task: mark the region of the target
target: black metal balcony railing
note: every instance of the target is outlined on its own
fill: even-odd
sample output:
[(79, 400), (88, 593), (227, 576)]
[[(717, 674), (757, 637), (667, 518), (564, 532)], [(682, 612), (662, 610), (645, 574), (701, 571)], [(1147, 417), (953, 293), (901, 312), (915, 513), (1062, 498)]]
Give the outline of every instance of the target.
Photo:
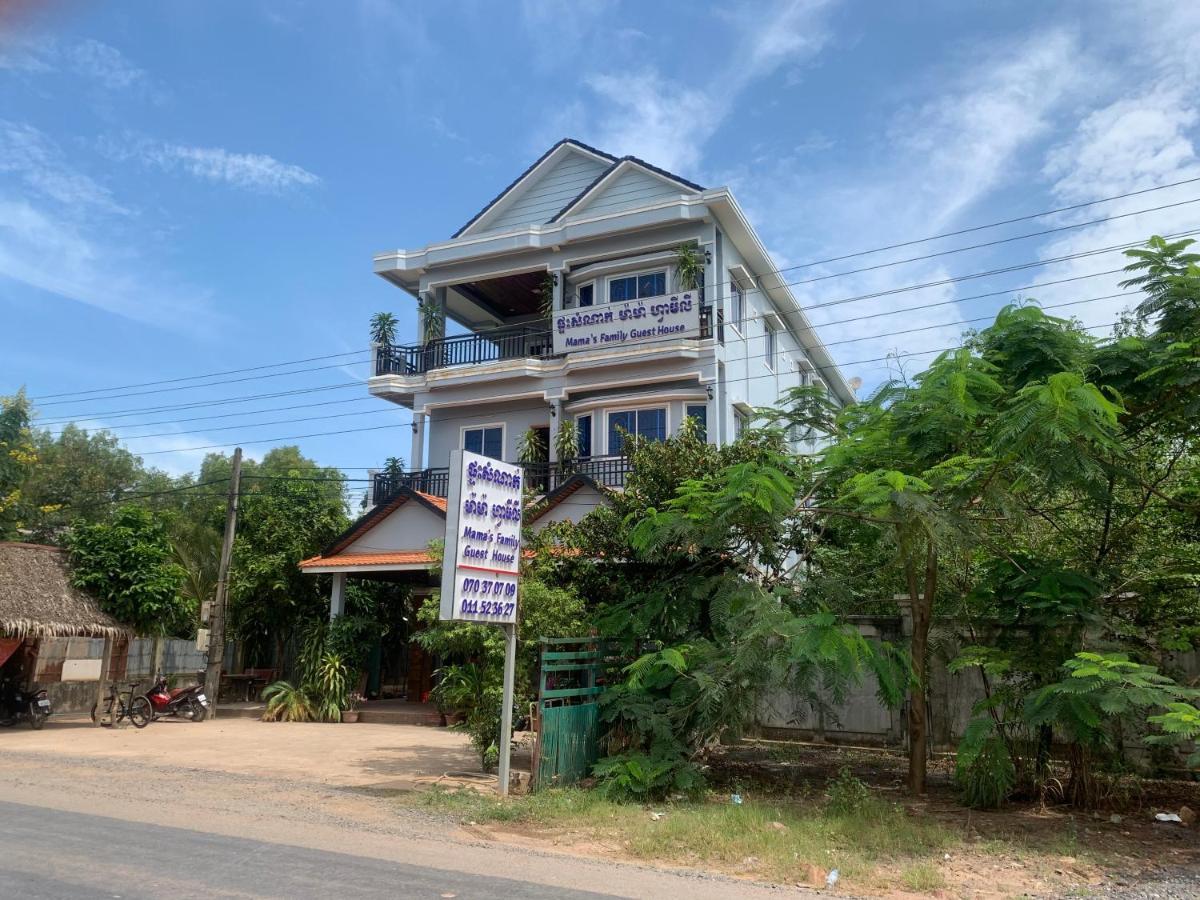
[[(606, 487), (624, 488), (630, 467), (629, 458), (624, 456), (597, 456), (556, 462), (522, 463), (527, 483), (536, 493), (543, 494), (552, 491), (576, 474), (586, 475)], [(373, 497), (376, 504), (386, 502), (402, 487), (439, 497), (447, 497), (449, 484), (449, 469), (442, 467), (395, 474), (379, 473), (374, 476)]]
[[(374, 375), (420, 375), (436, 369), (521, 358), (538, 359), (554, 357), (552, 332), (546, 323), (537, 323), (504, 327), (477, 334), (468, 334), (436, 339), (420, 345), (389, 345), (376, 347)], [(699, 310), (701, 339), (716, 337), (719, 343), (724, 344), (724, 328), (723, 309), (715, 308), (711, 305), (702, 305)]]

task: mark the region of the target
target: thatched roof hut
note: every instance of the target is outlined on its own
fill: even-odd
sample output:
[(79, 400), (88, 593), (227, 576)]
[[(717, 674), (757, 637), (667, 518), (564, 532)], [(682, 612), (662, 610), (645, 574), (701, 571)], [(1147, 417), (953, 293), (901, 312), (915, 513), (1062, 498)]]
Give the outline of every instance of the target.
[(86, 636), (115, 637), (127, 630), (100, 609), (95, 599), (71, 585), (67, 555), (62, 549), (50, 546), (15, 542), (0, 542), (0, 634), (12, 637)]

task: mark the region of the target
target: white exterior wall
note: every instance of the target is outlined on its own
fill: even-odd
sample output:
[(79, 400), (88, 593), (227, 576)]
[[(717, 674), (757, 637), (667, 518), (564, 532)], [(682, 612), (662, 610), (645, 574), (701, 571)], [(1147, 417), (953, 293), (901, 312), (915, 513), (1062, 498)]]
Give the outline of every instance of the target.
[(549, 404), (538, 400), (525, 400), (512, 403), (473, 403), (467, 406), (431, 410), (429, 430), (429, 451), (427, 457), (427, 467), (443, 467), (448, 465), (451, 449), (462, 449), (462, 431), (467, 428), (499, 424), (504, 424), (503, 452), (505, 461), (518, 461), (518, 445), (524, 433), (531, 427), (550, 427), (552, 440), (557, 427), (552, 417)]
[(389, 515), (377, 525), (364, 533), (352, 543), (339, 552), (345, 554), (386, 552), (400, 550), (424, 550), (432, 540), (445, 537), (446, 519), (422, 505), (417, 500), (409, 499), (397, 512)]

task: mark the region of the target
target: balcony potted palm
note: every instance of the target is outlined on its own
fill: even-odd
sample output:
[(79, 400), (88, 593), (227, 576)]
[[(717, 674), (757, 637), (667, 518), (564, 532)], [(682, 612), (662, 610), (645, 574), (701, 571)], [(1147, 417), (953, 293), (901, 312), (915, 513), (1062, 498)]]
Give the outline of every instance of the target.
[(572, 420), (564, 419), (560, 423), (555, 436), (555, 449), (560, 471), (565, 475), (574, 470), (575, 464), (579, 451), (579, 432), (576, 422)]
[(391, 312), (378, 312), (370, 319), (370, 334), (376, 360), (375, 374), (381, 374), (391, 369), (384, 364), (391, 361), (391, 348), (395, 341), (398, 321)]

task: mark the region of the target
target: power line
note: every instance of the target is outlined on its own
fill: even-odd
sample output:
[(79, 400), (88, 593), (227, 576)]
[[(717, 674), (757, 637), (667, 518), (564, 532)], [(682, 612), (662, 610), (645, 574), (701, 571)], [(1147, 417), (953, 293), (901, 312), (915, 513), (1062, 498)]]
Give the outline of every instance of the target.
[[(784, 283), (782, 286), (793, 287), (890, 267), (1002, 244), (1063, 231), (1173, 208), (1193, 203), (1200, 202), (1200, 197), (1192, 199), (1079, 223), (1070, 224), (1027, 234), (1005, 238), (959, 248), (954, 248), (929, 254), (852, 270)], [(854, 298), (848, 298), (811, 305), (804, 308), (811, 309), (861, 299), (868, 299), (908, 290), (915, 290), (931, 286), (938, 286), (959, 281), (1040, 266), (1096, 254), (1141, 245), (1145, 241), (1139, 241), (1131, 244), (1115, 245), (1111, 247), (1069, 255), (1053, 259), (1035, 261), (1005, 268), (959, 276), (939, 282), (932, 282), (927, 284), (894, 289), (890, 291)], [(209, 382), (203, 384), (187, 385), (99, 397), (92, 397), (85, 402), (96, 400), (115, 399), (127, 396), (138, 396), (263, 379), (341, 367), (353, 361), (348, 362), (294, 370), (290, 372), (275, 373)], [(154, 382), (147, 382), (129, 387), (152, 386), (158, 384), (177, 384), (178, 382), (211, 377), (221, 374), (232, 374), (290, 365), (295, 363), (278, 363), (206, 375), (190, 376)], [(347, 351), (349, 352), (321, 357), (311, 357), (297, 362), (313, 361), (322, 359), (360, 354), (365, 351)], [(767, 274), (780, 274), (784, 272), (816, 265), (817, 262), (773, 270)], [(501, 325), (486, 329), (475, 330), (472, 334), (485, 337), (488, 332), (502, 330), (512, 326)], [(1079, 205), (1085, 206), (1159, 189), (1155, 188)], [(76, 396), (65, 400), (56, 400), (41, 405), (48, 406), (80, 402)], [(939, 237), (979, 230), (993, 226), (985, 225), (946, 234)], [(108, 388), (80, 392), (84, 394), (108, 393), (119, 388)], [(878, 249), (889, 249), (935, 239), (928, 238)], [(879, 251), (873, 250), (831, 259), (826, 262)], [(1018, 221), (1052, 214), (1048, 212), (1009, 221)], [(44, 396), (40, 399), (67, 396), (67, 392)], [(744, 293), (763, 293), (759, 288), (752, 288)], [(712, 287), (725, 286), (733, 282), (716, 282)], [(1174, 185), (1189, 183), (1200, 179), (1191, 179)], [(1069, 207), (1064, 209), (1079, 208)]]
[(41, 395), (29, 398), (32, 401), (55, 398), (61, 396), (98, 393), (164, 384), (177, 383), (183, 381), (254, 371), (334, 358), (366, 352), (362, 350), (354, 350), (341, 353), (316, 356), (275, 363), (189, 376), (94, 389), (90, 390)]
[[(397, 407), (368, 411), (356, 411), (326, 415), (246, 423), (215, 428), (206, 428), (124, 436), (120, 438), (123, 442), (152, 438), (256, 428), (278, 424), (290, 424), (355, 416), (399, 413)], [(866, 335), (830, 342), (826, 346), (836, 346), (884, 339), (909, 334), (988, 321), (992, 316), (983, 316), (957, 322), (945, 322), (896, 331)], [(1128, 296), (1136, 296), (1138, 292), (1130, 291), (1087, 298), (1039, 307), (1045, 310), (1074, 306)], [(765, 339), (766, 335), (742, 336), (743, 341), (747, 342)], [(767, 353), (744, 357), (744, 359), (767, 358)], [(454, 417), (442, 417), (439, 422), (449, 421)], [(460, 418), (475, 418), (474, 413)], [(139, 427), (135, 425), (126, 425), (121, 428)], [(377, 398), (360, 398), (364, 400), (374, 400)], [(405, 426), (411, 422), (401, 422)]]
[[(349, 399), (342, 399), (277, 407), (268, 407), (263, 409), (186, 418), (184, 419), (158, 420), (150, 422), (128, 423), (120, 424), (112, 427), (124, 428), (147, 427), (166, 424), (179, 424), (216, 419), (220, 420), (242, 416), (257, 415), (263, 413), (278, 412), (299, 409), (308, 409), (332, 405), (345, 405), (369, 401), (375, 402), (379, 399), (373, 395)], [(73, 418), (39, 423), (33, 427), (47, 428), (56, 425), (70, 425), (82, 421), (91, 421), (91, 418)], [(60, 431), (52, 435), (57, 437), (64, 432)]]
[[(344, 367), (353, 363), (370, 361), (368, 358), (363, 360), (351, 360), (339, 363), (260, 375), (255, 375), (189, 385), (159, 388), (151, 390), (119, 394), (109, 396), (92, 398), (87, 402), (108, 400), (136, 396), (140, 396), (237, 383), (274, 378)], [(55, 401), (39, 404), (43, 407), (74, 403), (80, 402), (73, 399)]]

